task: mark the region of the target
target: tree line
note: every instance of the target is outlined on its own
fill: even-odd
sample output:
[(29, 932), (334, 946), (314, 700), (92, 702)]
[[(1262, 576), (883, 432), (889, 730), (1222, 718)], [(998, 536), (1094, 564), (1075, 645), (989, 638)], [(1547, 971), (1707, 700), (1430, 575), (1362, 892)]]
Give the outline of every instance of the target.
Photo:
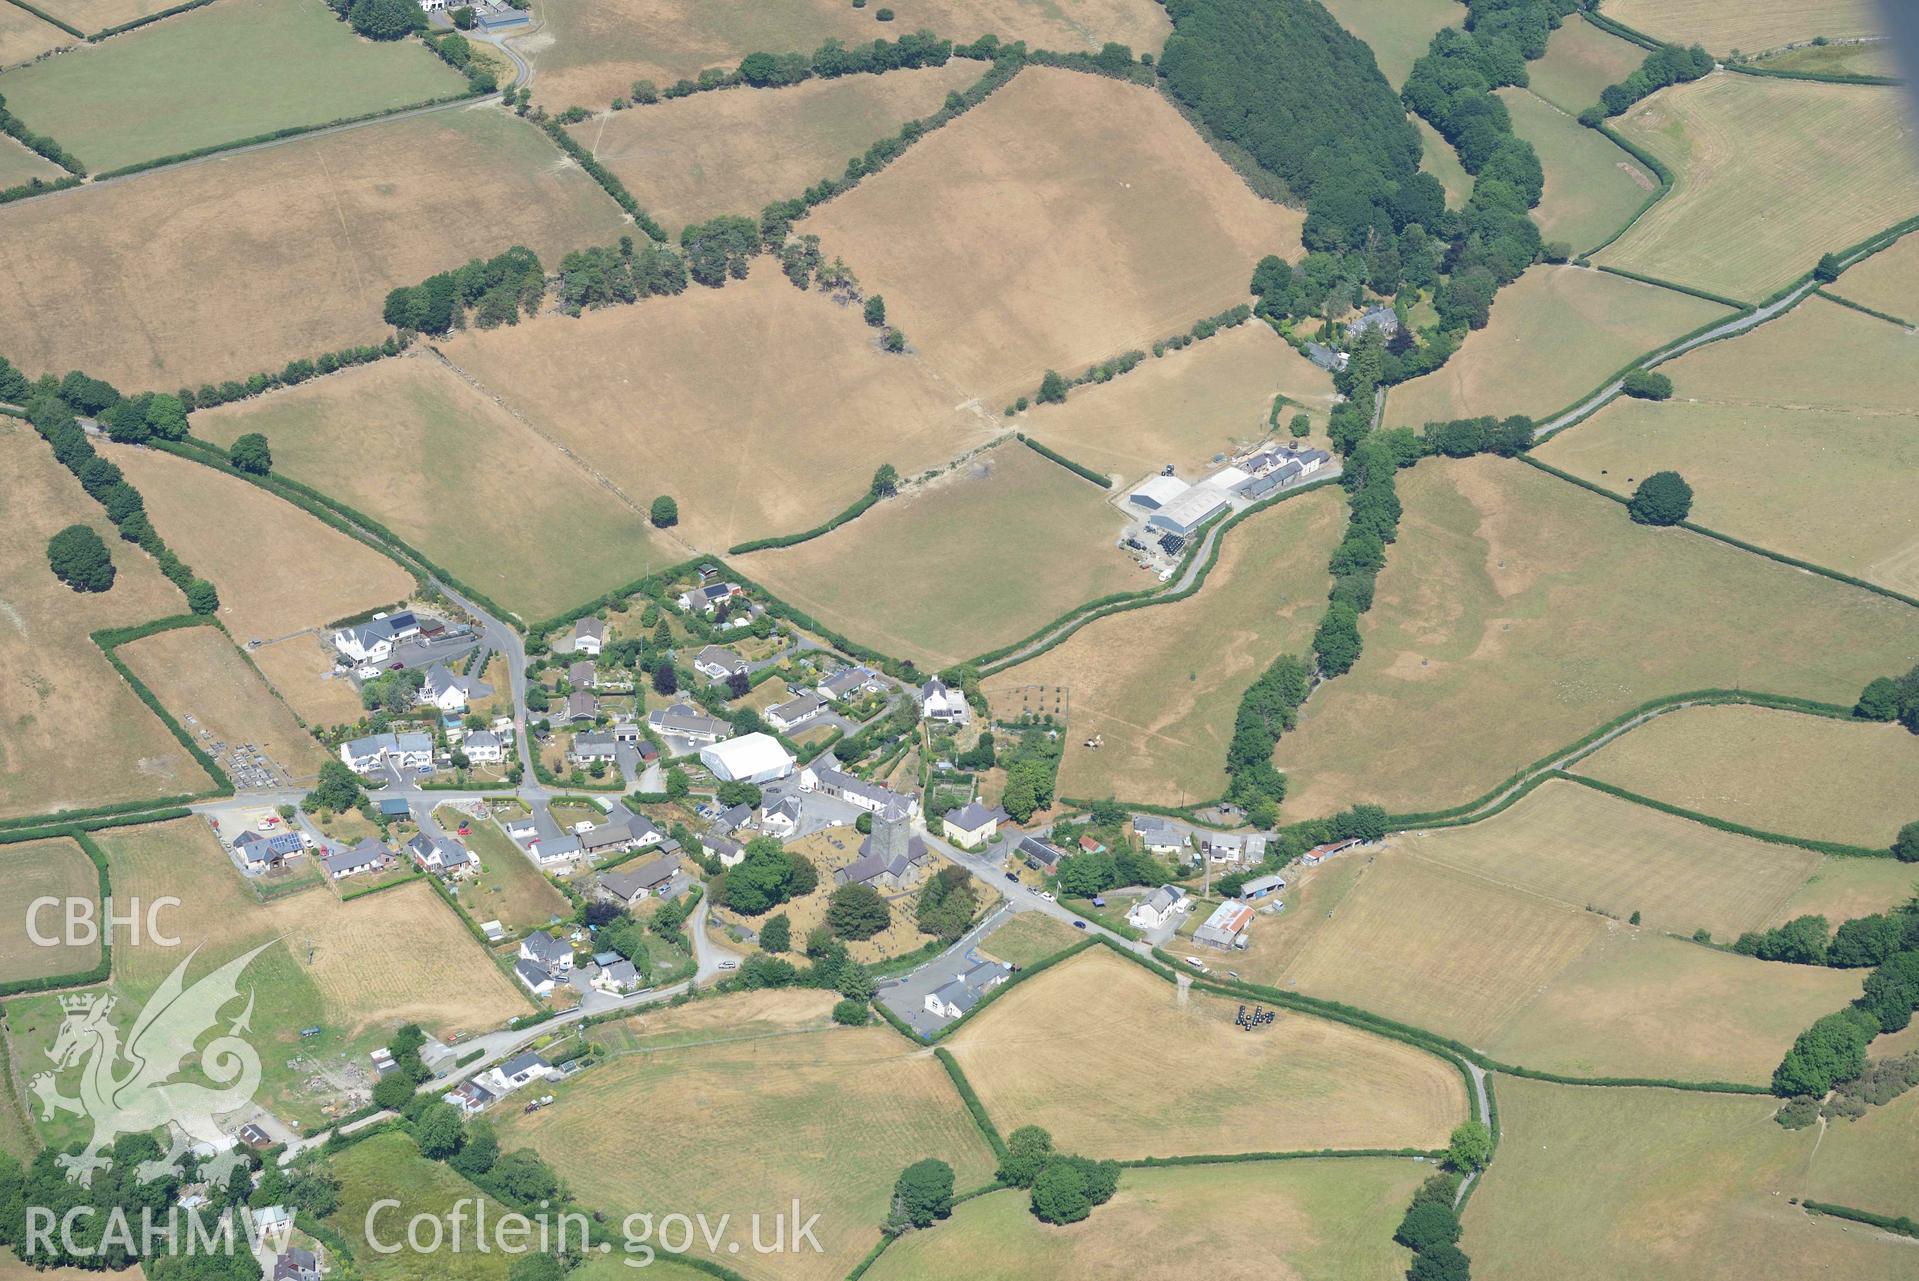
[[(1877, 1035), (1904, 1030), (1919, 1007), (1919, 900), (1893, 912), (1848, 922), (1828, 941), (1824, 917), (1803, 917), (1763, 936), (1741, 938), (1739, 948), (1753, 955), (1772, 954), (1783, 960), (1810, 958), (1805, 963), (1875, 966), (1864, 981), (1862, 996), (1844, 1009), (1820, 1018), (1798, 1036), (1773, 1074), (1772, 1092), (1786, 1098), (1818, 1101), (1840, 1084), (1859, 1079), (1867, 1069), (1866, 1049)], [(1803, 1102), (1793, 1113), (1782, 1112), (1781, 1120), (1788, 1123), (1808, 1106)]]
[(1674, 84), (1694, 81), (1711, 72), (1715, 64), (1714, 58), (1701, 45), (1695, 44), (1688, 48), (1665, 44), (1649, 53), (1641, 65), (1620, 82), (1610, 84), (1601, 91), (1599, 104), (1582, 111), (1578, 118), (1582, 125), (1594, 129), (1606, 119), (1623, 115), (1635, 103), (1660, 89)]

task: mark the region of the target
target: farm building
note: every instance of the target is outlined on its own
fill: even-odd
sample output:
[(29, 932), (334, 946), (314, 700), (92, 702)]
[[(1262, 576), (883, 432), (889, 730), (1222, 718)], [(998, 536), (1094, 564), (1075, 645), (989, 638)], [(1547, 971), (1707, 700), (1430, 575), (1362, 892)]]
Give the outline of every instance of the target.
[(704, 747), (700, 751), (701, 762), (722, 782), (736, 781), (763, 783), (786, 777), (793, 771), (794, 759), (773, 737), (764, 733), (753, 733)]
[(1160, 474), (1150, 478), (1137, 487), (1129, 496), (1128, 501), (1134, 505), (1148, 511), (1160, 511), (1185, 494), (1191, 487), (1184, 481), (1170, 474)]
[(1256, 902), (1272, 896), (1285, 887), (1286, 883), (1283, 877), (1275, 874), (1269, 874), (1248, 879), (1242, 886), (1241, 897), (1248, 901)]
[(1302, 856), (1301, 863), (1307, 866), (1317, 866), (1325, 860), (1362, 844), (1357, 838), (1323, 844), (1315, 847)]
[(1148, 526), (1185, 537), (1227, 509), (1230, 502), (1226, 493), (1209, 485), (1192, 487), (1153, 513), (1147, 520)]
[(1217, 906), (1192, 936), (1194, 942), (1225, 950), (1246, 948), (1247, 936), (1254, 917), (1252, 906), (1238, 900), (1229, 899)]

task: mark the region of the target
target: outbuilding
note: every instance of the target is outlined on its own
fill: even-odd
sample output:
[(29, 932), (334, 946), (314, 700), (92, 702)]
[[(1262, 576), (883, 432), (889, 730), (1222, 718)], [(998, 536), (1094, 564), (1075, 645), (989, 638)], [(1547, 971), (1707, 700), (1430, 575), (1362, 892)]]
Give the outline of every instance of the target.
[(703, 747), (700, 751), (701, 762), (721, 782), (739, 781), (758, 784), (784, 778), (792, 772), (796, 760), (771, 735), (756, 732)]

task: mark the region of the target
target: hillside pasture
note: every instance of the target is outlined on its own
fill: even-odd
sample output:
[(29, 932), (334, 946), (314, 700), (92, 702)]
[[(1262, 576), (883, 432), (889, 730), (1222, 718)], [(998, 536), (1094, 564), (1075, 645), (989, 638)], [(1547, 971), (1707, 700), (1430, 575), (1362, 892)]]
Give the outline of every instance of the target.
[[(82, 945), (67, 938), (65, 902), (80, 898), (99, 905), (99, 877), (93, 864), (75, 842), (65, 838), (0, 846), (0, 983), (49, 978), (89, 970), (100, 961), (99, 943)], [(34, 903), (46, 898), (61, 900), (56, 906), (42, 907), (30, 918)], [(34, 934), (56, 941), (45, 945), (34, 940)]]
[(1269, 432), (1269, 417), (1275, 394), (1294, 402), (1279, 409), (1281, 440), (1292, 416), (1305, 411), (1321, 432), (1335, 396), (1330, 375), (1307, 360), (1262, 322), (1250, 321), (1190, 347), (1146, 362), (1122, 378), (1073, 390), (1065, 404), (1040, 406), (1014, 420), (1027, 434), (1073, 460), (1131, 484), (1170, 465), (1193, 478), (1213, 468), (1212, 459), (1262, 440)]
[(1454, 207), (1460, 206), (1470, 197), (1473, 181), (1472, 176), (1466, 173), (1455, 149), (1429, 124), (1419, 117), (1412, 117), (1422, 139), (1422, 156), (1420, 168), (1439, 180), (1447, 195), (1447, 203)]
[(466, 80), (416, 40), (382, 43), (361, 39), (324, 4), (277, 0), (225, 0), (7, 74), (0, 87), (10, 109), (39, 133), (51, 134), (94, 173), (291, 127), (313, 125), (462, 93)]
[(1720, 73), (1663, 91), (1640, 103), (1615, 122), (1615, 129), (1664, 162), (1675, 174), (1674, 189), (1599, 257), (1601, 262), (1755, 303), (1810, 270), (1822, 253), (1849, 245), (1910, 216), (1919, 205), (1919, 164), (1904, 96), (1897, 88), (1824, 84)]
[(1331, 0), (1325, 5), (1341, 25), (1372, 48), (1375, 59), (1388, 82), (1396, 88), (1402, 86), (1414, 62), (1427, 51), (1433, 36), (1444, 27), (1465, 25), (1465, 9), (1453, 0)]
[(380, 316), (387, 291), (516, 243), (530, 247), (551, 265), (568, 249), (615, 240), (627, 227), (617, 206), (538, 132), (495, 106), (473, 106), (320, 136), (10, 205), (0, 227), (0, 273), (15, 283), (0, 299), (0, 351), (29, 371), (80, 368), (126, 389), (190, 387), (247, 376), (350, 345), (377, 343), (389, 334)]
[(1534, 215), (1546, 240), (1564, 242), (1578, 252), (1601, 243), (1624, 227), (1658, 186), (1656, 178), (1604, 136), (1579, 124), (1574, 116), (1540, 96), (1523, 89), (1505, 89), (1498, 94), (1508, 107), (1516, 134), (1534, 146), (1545, 172), (1545, 190)]
[[(959, 1188), (977, 1187), (992, 1172), (993, 1156), (936, 1060), (884, 1029), (866, 1027), (733, 1040), (723, 1028), (709, 1042), (617, 1054), (576, 1081), (554, 1088), (557, 1102), (533, 1114), (496, 1117), (503, 1149), (531, 1146), (552, 1165), (582, 1203), (613, 1215), (671, 1205), (687, 1213), (732, 1214), (737, 1224), (754, 1209), (768, 1216), (798, 1198), (808, 1214), (819, 1213), (816, 1235), (824, 1248), (767, 1256), (751, 1265), (754, 1277), (821, 1280), (843, 1276), (873, 1244), (900, 1169), (922, 1158), (937, 1157), (954, 1166)], [(671, 1097), (674, 1107), (646, 1106)]]
[[(558, 445), (430, 354), (417, 353), (338, 373), (319, 381), (195, 415), (194, 433), (224, 446), (243, 433), (260, 432), (270, 441), (276, 471), (304, 482), (387, 526), (434, 562), (530, 621), (561, 612), (682, 557), (684, 553), (648, 527), (644, 516), (602, 486)], [(522, 340), (532, 333), (525, 325), (513, 333)]]
[(1732, 704), (1689, 708), (1658, 716), (1578, 762), (1575, 772), (1687, 809), (1769, 831), (1883, 849), (1890, 845), (1904, 819), (1890, 798), (1919, 796), (1919, 738), (1892, 724), (1872, 724)]
[(1919, 869), (1889, 858), (1827, 856), (1801, 887), (1765, 924), (1771, 928), (1803, 914), (1822, 915), (1834, 923), (1892, 909), (1919, 897)]
[[(1041, 685), (1066, 688), (1069, 732), (1058, 784), (1060, 794), (1077, 797), (1122, 796), (1135, 801), (1180, 805), (1217, 796), (1224, 790), (1226, 750), (1242, 693), (1277, 655), (1308, 652), (1329, 583), (1325, 562), (1345, 529), (1345, 509), (1336, 493), (1316, 491), (1244, 521), (1225, 536), (1216, 565), (1201, 590), (1180, 602), (1129, 611), (1091, 622), (1051, 651), (991, 677), (983, 686), (998, 715), (1016, 717), (1019, 687)], [(1105, 740), (1098, 749), (1083, 745), (1095, 735)]]
[(1497, 295), (1486, 329), (1469, 333), (1460, 350), (1440, 369), (1389, 390), (1385, 423), (1418, 427), (1428, 422), (1483, 415), (1549, 415), (1591, 391), (1627, 362), (1727, 312), (1716, 304), (1608, 274), (1573, 266), (1535, 266)]
[[(462, 334), (442, 345), (448, 359), (551, 441), (585, 462), (642, 512), (657, 494), (672, 494), (679, 506), (678, 540), (715, 552), (749, 539), (796, 533), (822, 523), (867, 492), (876, 467), (890, 460), (904, 479), (988, 440), (988, 416), (967, 409), (921, 357), (883, 353), (855, 307), (841, 307), (816, 292), (797, 290), (764, 258), (746, 279), (716, 290), (696, 285), (685, 295), (587, 313), (578, 319), (554, 315), (515, 328)], [(596, 481), (583, 473), (579, 488)]]
[(1052, 1278), (1126, 1275), (1144, 1281), (1181, 1281), (1199, 1274), (1222, 1281), (1264, 1281), (1268, 1278), (1339, 1278), (1343, 1281), (1399, 1281), (1411, 1254), (1391, 1241), (1393, 1227), (1427, 1169), (1407, 1160), (1343, 1159), (1124, 1171), (1115, 1197), (1087, 1221), (1058, 1228), (1042, 1225), (1031, 1215), (1026, 1194), (1007, 1190), (965, 1202), (935, 1231), (910, 1233), (889, 1248), (868, 1275), (875, 1281), (923, 1281), (962, 1276), (978, 1281), (1047, 1281)]
[[(0, 6), (0, 67), (9, 67), (28, 62), (51, 50), (74, 43), (74, 38), (64, 31), (11, 4)], [(27, 174), (11, 181), (23, 181), (32, 174)]]
[(1531, 763), (1651, 698), (1690, 690), (1736, 687), (1848, 703), (1872, 676), (1908, 669), (1919, 656), (1911, 607), (1786, 567), (1689, 532), (1634, 525), (1621, 506), (1518, 463), (1483, 458), (1414, 468), (1398, 480), (1405, 516), (1378, 582), (1376, 605), (1360, 622), (1365, 651), (1352, 672), (1318, 689), (1276, 751), (1276, 764), (1290, 773), (1288, 812), (1305, 818), (1368, 799), (1401, 814), (1463, 805)]
[(1604, 15), (1659, 39), (1683, 44), (1700, 43), (1721, 58), (1735, 50), (1750, 54), (1822, 36), (1832, 39), (1849, 39), (1881, 35), (1881, 25), (1871, 0), (1745, 0), (1735, 5), (1716, 0), (1607, 0)]
[(1105, 1159), (1332, 1148), (1438, 1146), (1468, 1111), (1461, 1077), (1447, 1062), (1413, 1047), (1308, 1015), (1279, 1011), (1276, 1022), (1251, 1035), (1234, 1024), (1236, 1001), (1188, 992), (1103, 949), (1093, 949), (1005, 993), (951, 1037), (947, 1044), (1003, 1133), (1027, 1123), (1045, 1127), (1063, 1149)]
[[(1679, 470), (1696, 491), (1691, 518), (1711, 528), (1911, 594), (1919, 594), (1919, 514), (1906, 499), (1909, 478), (1919, 466), (1919, 411), (1908, 394), (1919, 374), (1919, 342), (1892, 325), (1813, 297), (1786, 315), (1734, 340), (1704, 347), (1661, 368), (1675, 381), (1675, 397), (1662, 403), (1621, 398), (1587, 421), (1558, 434), (1539, 451), (1541, 459), (1618, 492), (1630, 492), (1639, 479), (1661, 469)], [(1754, 457), (1786, 450), (1795, 461), (1790, 468), (1754, 467)]]
[(1260, 199), (1204, 145), (1170, 103), (1145, 87), (1055, 68), (1029, 67), (984, 103), (921, 141), (890, 166), (802, 220), (796, 230), (819, 235), (826, 254), (843, 256), (868, 292), (885, 296), (891, 320), (964, 397), (985, 397), (990, 412), (1035, 389), (1049, 366), (1071, 377), (1092, 364), (1188, 329), (1195, 321), (1245, 301), (1252, 267), (1266, 253), (1296, 256), (1302, 213)]
[(1829, 286), (1829, 290), (1847, 299), (1898, 317), (1910, 323), (1919, 322), (1919, 309), (1919, 238), (1909, 234), (1894, 244), (1846, 271), (1841, 280)]
[[(331, 1157), (327, 1163), (340, 1182), (339, 1208), (324, 1221), (350, 1244), (357, 1269), (371, 1281), (431, 1281), (454, 1276), (463, 1281), (506, 1281), (515, 1255), (476, 1249), (473, 1215), (483, 1215), (489, 1229), (510, 1211), (444, 1163), (426, 1159), (408, 1135), (392, 1131), (368, 1138)], [(467, 1215), (467, 1231), (456, 1245), (450, 1238), (442, 1251), (431, 1253), (403, 1248), (390, 1254), (379, 1251), (368, 1237), (369, 1223), (381, 1244), (405, 1242), (408, 1223), (426, 1215), (442, 1226), (457, 1207)], [(560, 1227), (556, 1217), (549, 1226), (556, 1238)], [(572, 1244), (578, 1245), (578, 1228), (573, 1228)], [(420, 1240), (433, 1240), (423, 1229)], [(399, 1203), (376, 1206), (380, 1200)]]
[(833, 533), (798, 546), (742, 557), (739, 568), (835, 631), (936, 669), (1018, 640), (1079, 603), (1120, 591), (1144, 589), (1153, 582), (1115, 546), (1123, 518), (1106, 502), (1107, 492), (1013, 441), (971, 458), (910, 495), (880, 505)]
[(122, 646), (116, 653), (147, 686), (203, 750), (217, 757), (231, 772), (233, 748), (245, 747), (268, 757), (282, 775), (277, 781), (290, 786), (314, 778), (329, 754), (249, 664), (226, 635), (211, 627), (192, 627), (157, 633)]
[(1123, 43), (1140, 52), (1160, 50), (1171, 28), (1162, 8), (1148, 0), (909, 0), (894, 6), (896, 21), (882, 25), (875, 21), (877, 9), (856, 10), (833, 0), (725, 0), (717, 4), (690, 0), (611, 0), (609, 4), (557, 6), (545, 15), (548, 30), (515, 43), (532, 57), (538, 73), (533, 85), (537, 101), (555, 111), (575, 104), (596, 110), (629, 93), (635, 80), (652, 79), (660, 89), (708, 68), (734, 69), (746, 53), (812, 52), (830, 38), (852, 45), (923, 30), (963, 43), (992, 32), (1006, 42), (1024, 40), (1036, 48), (1097, 51), (1107, 40)]
[(642, 206), (669, 228), (723, 214), (756, 215), (768, 202), (792, 196), (824, 178), (841, 176), (847, 161), (909, 121), (939, 111), (948, 92), (962, 90), (982, 75), (982, 63), (955, 59), (942, 67), (814, 81), (784, 89), (703, 93), (634, 110), (604, 114), (572, 127), (573, 135), (618, 176)]
[(1811, 1217), (1788, 1201), (1801, 1193), (1806, 1160), (1820, 1141), (1816, 1128), (1787, 1131), (1771, 1121), (1778, 1101), (1651, 1089), (1590, 1089), (1503, 1078), (1498, 1082), (1503, 1138), (1500, 1153), (1468, 1205), (1461, 1248), (1473, 1259), (1475, 1275), (1494, 1277), (1578, 1276), (1601, 1281), (1666, 1275), (1709, 1281), (1739, 1281), (1752, 1275), (1756, 1259), (1780, 1275), (1811, 1276), (1824, 1272), (1875, 1281), (1909, 1276), (1914, 1249), (1896, 1237), (1835, 1220)]
[(1825, 1203), (1845, 1205), (1893, 1215), (1912, 1214), (1919, 1201), (1919, 1090), (1911, 1090), (1886, 1104), (1872, 1107), (1863, 1117), (1828, 1121), (1823, 1140), (1814, 1154), (1806, 1179), (1805, 1196)]
[[(7, 674), (0, 681), (0, 818), (202, 791), (211, 782), (105, 660), (88, 635), (96, 629), (129, 626), (185, 611), (184, 599), (145, 553), (120, 540), (103, 513), (33, 431), (23, 424), (0, 430), (0, 493), (6, 496), (7, 521), (0, 522), (0, 670)], [(118, 574), (106, 593), (75, 593), (53, 576), (47, 564), (47, 541), (60, 529), (77, 522), (97, 530), (108, 547)]]
[(1545, 57), (1528, 63), (1528, 85), (1532, 92), (1573, 117), (1599, 102), (1601, 92), (1610, 84), (1621, 82), (1643, 64), (1647, 51), (1586, 21), (1575, 14), (1567, 17), (1549, 39)]

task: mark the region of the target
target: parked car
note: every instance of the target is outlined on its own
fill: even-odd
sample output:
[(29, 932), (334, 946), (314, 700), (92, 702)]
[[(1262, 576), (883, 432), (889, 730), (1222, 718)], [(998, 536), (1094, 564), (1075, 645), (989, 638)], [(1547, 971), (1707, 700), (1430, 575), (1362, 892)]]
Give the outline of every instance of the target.
[(718, 970), (734, 970), (738, 968), (738, 961), (729, 959), (718, 962)]
[(1009, 882), (1017, 883), (1019, 879), (1018, 874), (1013, 871), (1008, 871), (1004, 873), (1005, 879)]
[(1074, 928), (1082, 930), (1088, 929), (1086, 923), (1084, 920), (1075, 919), (1073, 923)]

